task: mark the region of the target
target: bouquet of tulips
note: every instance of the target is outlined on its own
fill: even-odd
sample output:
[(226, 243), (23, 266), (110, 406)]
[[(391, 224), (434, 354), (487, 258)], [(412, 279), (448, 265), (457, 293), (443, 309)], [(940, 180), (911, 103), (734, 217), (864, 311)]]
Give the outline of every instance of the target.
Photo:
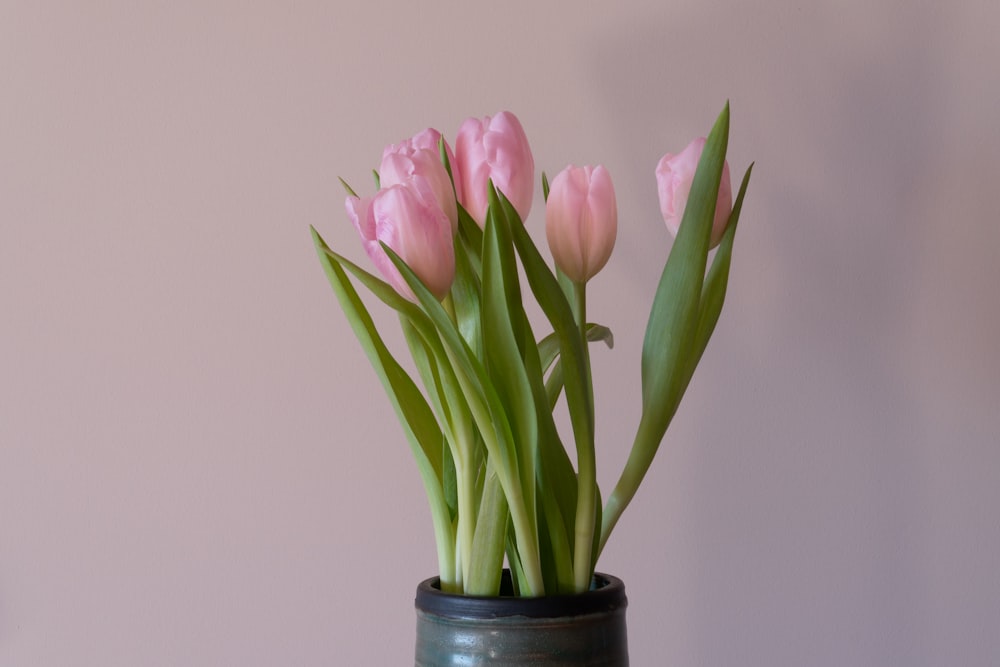
[[(609, 260), (617, 233), (616, 199), (610, 176), (605, 167), (567, 167), (549, 183), (543, 173), (546, 235), (555, 266), (550, 266), (523, 226), (532, 204), (536, 170), (520, 121), (510, 112), (462, 123), (453, 147), (433, 128), (385, 149), (375, 179), (376, 195), (362, 198), (347, 185), (346, 210), (381, 278), (336, 253), (312, 230), (319, 257), (347, 318), (383, 385), (410, 444), (430, 502), (442, 590), (473, 595), (498, 595), (505, 555), (517, 595), (534, 596), (581, 592), (590, 588), (597, 558), (649, 467), (719, 317), (725, 295), (734, 235), (751, 168), (733, 201), (726, 155), (729, 120), (728, 103), (707, 138), (696, 140), (678, 155), (665, 155), (656, 169), (661, 209), (669, 230), (676, 236), (652, 304), (641, 357), (641, 415), (630, 454), (616, 486), (604, 503), (596, 481), (593, 389), (588, 345), (613, 342), (610, 329), (587, 318), (586, 284)], [(355, 282), (397, 313), (420, 385), (386, 346), (356, 288)], [(536, 336), (523, 302), (529, 292), (551, 329)], [(557, 405), (567, 408), (572, 434), (560, 434), (553, 415)], [(575, 464), (569, 455), (567, 440), (575, 450)], [(709, 268), (710, 248), (718, 246)]]

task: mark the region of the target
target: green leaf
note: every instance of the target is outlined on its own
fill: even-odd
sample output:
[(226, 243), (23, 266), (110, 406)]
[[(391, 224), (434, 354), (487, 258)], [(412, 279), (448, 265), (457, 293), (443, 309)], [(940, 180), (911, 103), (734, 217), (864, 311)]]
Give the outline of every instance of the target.
[(343, 178), (338, 177), (339, 181), (348, 194), (353, 197), (358, 197), (358, 195)]
[(510, 225), (500, 206), (495, 189), (490, 183), (483, 251), (483, 294), (482, 307), (484, 348), (487, 370), (501, 400), (512, 426), (526, 511), (534, 513), (535, 464), (538, 435), (538, 425), (531, 387), (522, 359), (526, 338), (524, 328), (527, 317), (524, 313), (513, 250), (509, 239)]
[[(596, 528), (595, 521), (598, 514), (594, 504), (597, 493), (593, 427), (592, 393), (584, 343), (572, 309), (557, 279), (550, 270), (522, 225), (512, 225), (512, 236), (533, 294), (548, 319), (559, 342), (561, 364), (565, 376), (564, 387), (576, 446), (578, 471), (577, 494), (577, 505), (575, 513), (574, 564), (575, 583), (578, 588), (589, 585), (593, 559), (590, 543)], [(502, 197), (505, 210), (514, 211), (509, 201)]]
[(724, 298), (735, 230), (751, 170), (747, 170), (724, 237), (707, 278), (705, 273), (711, 229), (728, 140), (729, 108), (727, 103), (710, 133), (697, 169), (682, 222), (655, 296), (643, 350), (643, 409), (633, 446), (617, 484), (605, 507), (599, 548), (603, 548), (622, 513), (631, 500), (650, 466), (666, 430), (675, 413), (718, 318)]
[(417, 305), (399, 294), (391, 285), (358, 266), (354, 263), (330, 249), (324, 244), (320, 250), (329, 259), (348, 271), (358, 279), (369, 291), (386, 305), (404, 316), (416, 325), (420, 323), (422, 328), (430, 325), (429, 321)]
[(751, 164), (746, 171), (727, 224), (726, 230), (716, 252), (713, 262), (706, 277), (700, 303), (698, 323), (695, 334), (694, 349), (690, 356), (685, 388), (689, 382), (714, 330), (723, 306), (727, 289), (734, 239), (743, 202), (749, 182), (753, 164)]
[[(388, 246), (383, 243), (382, 247), (433, 322), (440, 335), (472, 413), (483, 437), (486, 449), (495, 466), (510, 508), (512, 521), (520, 543), (537, 545), (537, 524), (533, 516), (528, 515), (523, 504), (524, 492), (521, 487), (515, 443), (509, 420), (498, 395), (480, 362), (471, 355), (468, 346), (441, 305), (400, 257)], [(545, 594), (539, 561), (535, 558), (523, 562), (530, 587), (527, 594), (534, 595)], [(526, 553), (522, 556), (537, 556)]]
[(539, 547), (543, 565), (548, 574), (546, 581), (546, 590), (553, 591), (552, 582), (556, 584), (555, 591), (571, 591), (573, 581), (573, 556), (574, 532), (577, 497), (577, 477), (554, 422), (544, 386), (539, 378), (533, 385), (533, 393), (540, 418), (539, 429), (538, 461), (536, 471), (539, 511)]
[(487, 465), (481, 504), (477, 517), (472, 551), (474, 557), (469, 570), (471, 576), (465, 581), (465, 595), (494, 596), (498, 595), (505, 551), (509, 512), (501, 484), (496, 474)]
[[(418, 306), (402, 296), (390, 285), (324, 246), (322, 251), (344, 268), (351, 272), (366, 287), (385, 304), (399, 313), (401, 319), (414, 328), (420, 335), (434, 361), (441, 376), (439, 388), (444, 396), (437, 414), (445, 415), (443, 408), (450, 408), (453, 413), (447, 423), (452, 424), (457, 434), (464, 434), (467, 430), (466, 423), (469, 419), (467, 403), (458, 387), (458, 382), (433, 323)], [(475, 452), (465, 451), (455, 451), (454, 455), (471, 462)]]
[(641, 446), (655, 448), (666, 429), (680, 399), (686, 358), (690, 354), (697, 323), (711, 230), (728, 140), (729, 113), (727, 103), (709, 135), (696, 172), (680, 227), (655, 295), (643, 345), (642, 366), (643, 421), (647, 422), (649, 439)]
[(390, 399), (413, 453), (430, 503), (442, 575), (453, 570), (454, 555), (453, 550), (454, 537), (450, 511), (443, 490), (444, 465), (442, 455), (444, 450), (442, 433), (428, 404), (413, 381), (387, 349), (368, 312), (341, 265), (334, 259), (334, 255), (315, 229), (310, 228), (321, 264), (351, 326)]
[[(455, 427), (456, 420), (461, 425), (464, 405), (453, 400), (451, 394), (447, 389), (436, 359), (430, 348), (414, 326), (404, 315), (400, 315), (400, 323), (413, 360), (440, 423), (448, 426), (445, 439), (446, 443), (454, 441), (455, 437), (446, 435)], [(457, 517), (458, 505), (454, 455), (451, 447), (456, 445), (443, 447), (441, 454), (442, 464), (440, 473), (445, 499), (451, 512), (451, 518), (454, 523)]]
[[(539, 352), (542, 357), (543, 368), (547, 373), (551, 365), (551, 371), (548, 378), (545, 382), (545, 389), (550, 412), (554, 408), (562, 391), (564, 379), (561, 366), (558, 360), (558, 342), (553, 333), (539, 343)], [(610, 329), (604, 326), (590, 323), (586, 328), (586, 337), (589, 342), (604, 342), (610, 350), (613, 346), (613, 335)]]
[[(594, 441), (591, 430), (592, 418), (587, 397), (586, 372), (582, 341), (570, 306), (557, 281), (522, 225), (511, 227), (514, 244), (520, 257), (532, 292), (553, 328), (557, 340), (566, 379), (567, 401), (569, 405), (571, 420), (578, 448)], [(505, 206), (510, 206), (504, 197)]]
[(443, 452), (442, 459), (442, 471), (441, 476), (442, 492), (449, 511), (453, 527), (457, 519), (458, 507), (458, 490), (457, 471), (454, 459), (448, 452)]
[(460, 251), (461, 243), (456, 244), (456, 273), (450, 295), (453, 306), (457, 326), (462, 337), (468, 345), (473, 356), (480, 359), (483, 357), (483, 342), (481, 292), (482, 288), (479, 275), (480, 269), (475, 268), (467, 252)]
[(470, 265), (474, 270), (476, 277), (481, 276), (481, 270), (483, 239), (483, 231), (462, 205), (458, 204), (458, 236), (464, 250), (468, 255)]
[(320, 259), (351, 326), (385, 387), (404, 424), (412, 434), (418, 446), (432, 464), (436, 475), (440, 474), (440, 455), (441, 431), (423, 395), (385, 346), (368, 312), (339, 264), (333, 261), (335, 254), (331, 252), (314, 228), (312, 231)]
[[(559, 342), (555, 333), (550, 333), (538, 343), (538, 352), (543, 370), (547, 372), (549, 368), (558, 357), (559, 347)], [(586, 334), (586, 338), (588, 342), (604, 342), (610, 350), (614, 346), (613, 333), (608, 327), (594, 323), (588, 323), (585, 328)]]
[(561, 363), (557, 360), (553, 366), (545, 383), (545, 388), (550, 412), (554, 410), (562, 391), (564, 384), (564, 376)]
[(447, 153), (445, 140), (443, 136), (440, 136), (438, 143), (438, 148), (439, 156), (452, 184), (452, 191), (456, 196), (457, 201), (457, 193), (455, 188), (453, 170)]
[(509, 475), (517, 476), (517, 463), (512, 447), (513, 438), (508, 420), (495, 389), (480, 361), (472, 355), (469, 347), (440, 303), (406, 264), (389, 246), (382, 244), (383, 248), (417, 298), (439, 334), (477, 422), (480, 426), (487, 443), (493, 442), (490, 452), (502, 481)]

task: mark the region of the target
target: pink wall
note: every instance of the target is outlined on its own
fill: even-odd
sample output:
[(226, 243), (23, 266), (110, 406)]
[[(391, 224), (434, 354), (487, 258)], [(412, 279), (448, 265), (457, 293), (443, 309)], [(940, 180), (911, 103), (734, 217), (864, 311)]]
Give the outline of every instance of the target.
[[(997, 197), (1000, 7), (994, 3), (731, 3), (676, 0), (582, 9), (579, 3), (470, 4), (282, 3), (254, 10), (242, 3), (3, 3), (0, 7), (0, 665), (402, 665), (412, 658), (414, 585), (436, 568), (428, 512), (404, 440), (314, 258), (308, 225), (352, 257), (363, 258), (345, 215), (337, 175), (364, 189), (383, 147), (431, 124), (452, 135), (463, 118), (510, 108), (522, 118), (540, 167), (553, 174), (569, 162), (604, 162), (619, 188), (621, 231), (616, 254), (591, 289), (591, 315), (613, 326), (617, 349), (595, 353), (602, 483), (611, 485), (638, 417), (638, 352), (648, 304), (668, 242), (659, 220), (652, 171), (659, 155), (706, 131), (728, 96), (734, 113), (730, 160), (736, 173), (758, 161), (738, 240), (728, 307), (659, 459), (600, 564), (628, 585), (632, 656), (635, 665), (968, 665), (992, 663), (1000, 653), (1000, 529), (1000, 318)], [(540, 195), (529, 225), (541, 232)]]

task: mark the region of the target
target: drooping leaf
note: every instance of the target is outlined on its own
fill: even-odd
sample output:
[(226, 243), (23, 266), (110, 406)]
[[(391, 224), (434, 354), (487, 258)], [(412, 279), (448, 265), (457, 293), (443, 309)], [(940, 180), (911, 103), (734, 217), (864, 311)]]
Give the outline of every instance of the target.
[(377, 330), (371, 317), (343, 269), (316, 230), (310, 228), (321, 264), (355, 334), (382, 384), (399, 419), (414, 456), (430, 503), (441, 569), (444, 574), (453, 570), (447, 559), (453, 556), (453, 551), (449, 546), (454, 540), (450, 512), (443, 488), (444, 466), (441, 454), (444, 450), (442, 433), (428, 404), (413, 381), (388, 350)]
[[(534, 517), (528, 514), (524, 503), (525, 493), (521, 486), (513, 432), (502, 402), (481, 363), (471, 355), (468, 346), (441, 305), (400, 257), (386, 244), (381, 245), (438, 330), (476, 422), (484, 439), (484, 444), (493, 463), (507, 499), (512, 522), (520, 543), (537, 545), (537, 523)], [(528, 595), (544, 595), (544, 585), (536, 551), (522, 553), (526, 579), (530, 583)]]
[(413, 360), (438, 419), (439, 424), (445, 424), (444, 432), (446, 445), (441, 451), (441, 480), (446, 502), (451, 512), (452, 521), (456, 521), (458, 506), (455, 467), (451, 446), (448, 442), (454, 440), (454, 435), (449, 435), (455, 427), (453, 413), (460, 414), (464, 406), (451, 400), (450, 392), (446, 391), (437, 361), (426, 342), (406, 316), (400, 315), (400, 323)]
[[(559, 347), (559, 342), (557, 337), (553, 332), (538, 342), (538, 352), (543, 372), (547, 372), (558, 357)], [(606, 326), (594, 323), (588, 323), (585, 328), (587, 342), (604, 342), (609, 349), (613, 349), (614, 339), (612, 331)]]

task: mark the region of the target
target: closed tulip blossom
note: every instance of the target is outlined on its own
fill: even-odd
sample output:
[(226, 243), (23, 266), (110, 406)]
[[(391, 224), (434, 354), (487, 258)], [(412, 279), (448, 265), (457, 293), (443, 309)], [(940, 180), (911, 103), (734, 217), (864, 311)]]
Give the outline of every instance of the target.
[(469, 213), (480, 225), (484, 225), (488, 204), (488, 183), (491, 179), (494, 186), (508, 198), (523, 221), (531, 210), (534, 184), (534, 162), (524, 130), (515, 115), (504, 110), (492, 117), (466, 119), (461, 125), (455, 142), (455, 155), (457, 163), (456, 181), (461, 181), (460, 201)]
[[(425, 184), (417, 184), (418, 189), (429, 187), (442, 210), (446, 213), (453, 227), (457, 229), (457, 214), (456, 191), (453, 187), (451, 178), (441, 159), (439, 145), (442, 136), (435, 129), (429, 128), (409, 139), (386, 147), (383, 154), (379, 172), (381, 186), (386, 187), (397, 184), (412, 184), (421, 180)], [(450, 147), (445, 142), (445, 148), (450, 164), (455, 165), (455, 158)]]
[(415, 296), (380, 244), (384, 243), (396, 253), (439, 300), (449, 292), (455, 273), (455, 262), (453, 232), (450, 220), (430, 195), (403, 185), (392, 185), (382, 189), (372, 198), (347, 197), (345, 204), (348, 215), (361, 237), (364, 248), (379, 271), (400, 294), (412, 301), (417, 301)]
[(551, 183), (545, 211), (547, 240), (557, 267), (574, 282), (585, 283), (605, 266), (610, 256), (615, 243), (617, 231), (617, 208), (614, 188), (608, 171), (601, 165), (580, 167), (570, 166), (559, 173)]
[[(698, 138), (693, 141), (678, 155), (667, 154), (662, 157), (656, 169), (656, 174), (661, 211), (669, 231), (676, 236), (681, 223), (696, 170), (706, 142), (706, 138)], [(732, 209), (732, 192), (728, 162), (724, 163), (710, 239), (710, 247), (715, 247), (721, 241)]]

